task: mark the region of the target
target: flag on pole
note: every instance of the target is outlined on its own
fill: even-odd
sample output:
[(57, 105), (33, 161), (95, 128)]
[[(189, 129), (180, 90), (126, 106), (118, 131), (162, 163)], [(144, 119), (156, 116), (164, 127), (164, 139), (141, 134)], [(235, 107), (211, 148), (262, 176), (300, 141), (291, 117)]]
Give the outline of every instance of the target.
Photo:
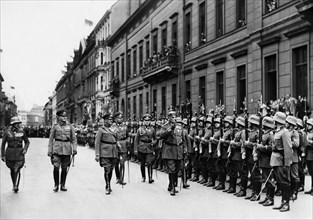
[(15, 89), (15, 87), (13, 86), (9, 87), (12, 89)]
[(85, 25), (92, 26), (93, 26), (93, 22), (91, 20), (85, 19)]

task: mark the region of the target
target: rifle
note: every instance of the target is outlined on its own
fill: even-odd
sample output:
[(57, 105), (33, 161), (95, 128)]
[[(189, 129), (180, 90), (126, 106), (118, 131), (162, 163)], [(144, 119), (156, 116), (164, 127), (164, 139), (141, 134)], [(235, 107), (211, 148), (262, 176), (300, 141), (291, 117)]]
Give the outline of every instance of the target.
[[(214, 114), (214, 110), (212, 110), (211, 113), (212, 113), (211, 126), (211, 137), (215, 136), (214, 135), (214, 127), (215, 129), (214, 123), (214, 119), (215, 115)], [(212, 152), (212, 145), (210, 140), (209, 143), (209, 156)]]
[[(236, 100), (234, 99), (233, 117), (233, 123), (232, 138), (231, 138), (233, 142), (235, 139), (235, 131), (236, 131), (235, 127), (235, 123), (237, 115), (236, 106)], [(231, 146), (230, 144), (227, 150), (228, 156), (226, 157), (228, 157), (225, 167), (229, 167), (228, 166), (231, 160), (231, 156), (232, 152)]]
[[(246, 96), (244, 99), (244, 104), (245, 102), (244, 106), (245, 106), (244, 110), (245, 126), (245, 141), (248, 141), (248, 118), (247, 103)], [(247, 165), (246, 156), (246, 150), (244, 144), (243, 144), (242, 148), (242, 152), (243, 156), (242, 154), (243, 160), (242, 169)]]

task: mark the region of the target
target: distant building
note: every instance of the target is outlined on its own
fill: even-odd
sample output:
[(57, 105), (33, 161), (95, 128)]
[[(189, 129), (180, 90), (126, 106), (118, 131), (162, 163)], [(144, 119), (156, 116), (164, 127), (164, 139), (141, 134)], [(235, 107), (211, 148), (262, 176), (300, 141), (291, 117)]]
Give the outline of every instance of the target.
[(44, 125), (44, 108), (43, 106), (33, 105), (32, 109), (28, 112), (27, 113), (27, 126), (37, 126)]
[(28, 115), (27, 111), (23, 110), (19, 110), (18, 115), (19, 119), (22, 121), (22, 125), (26, 126), (27, 124), (27, 113)]

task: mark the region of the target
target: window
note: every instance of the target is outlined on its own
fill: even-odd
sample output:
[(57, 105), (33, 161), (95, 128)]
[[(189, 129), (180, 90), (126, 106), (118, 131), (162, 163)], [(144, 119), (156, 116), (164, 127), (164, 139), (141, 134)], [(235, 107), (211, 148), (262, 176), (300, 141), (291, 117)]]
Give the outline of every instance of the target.
[(185, 87), (186, 91), (185, 89), (186, 92), (185, 97), (186, 95), (186, 100), (191, 100), (191, 81), (189, 80), (185, 82)]
[(133, 76), (135, 77), (137, 74), (137, 47), (134, 47), (133, 52)]
[(129, 96), (127, 99), (127, 114), (130, 119), (131, 115), (131, 111), (130, 113), (131, 107), (131, 100)]
[(100, 65), (103, 65), (103, 59), (104, 61), (103, 57), (104, 58), (103, 56), (103, 52), (101, 52), (100, 55)]
[(126, 62), (127, 62), (126, 66), (127, 70), (126, 68), (127, 79), (129, 79), (131, 74), (131, 68), (130, 70), (131, 66), (131, 55), (129, 50), (127, 54), (127, 58)]
[(137, 114), (136, 109), (137, 109), (136, 102), (136, 96), (134, 96), (133, 99), (133, 115), (135, 118)]
[(222, 71), (220, 71), (216, 73), (216, 84), (217, 82), (216, 87), (216, 103), (220, 104), (224, 104), (224, 72)]
[(237, 67), (237, 95), (238, 99), (237, 102), (237, 113), (243, 113), (244, 107), (245, 109), (244, 102), (246, 98), (246, 66), (244, 65)]
[(142, 118), (143, 114), (143, 96), (141, 93), (139, 96), (139, 117)]
[(141, 73), (143, 65), (143, 46), (142, 43), (139, 47), (139, 65), (140, 73)]
[(191, 50), (191, 13), (189, 10), (189, 12), (185, 14), (185, 30), (184, 34), (185, 32), (184, 40), (185, 52), (187, 52)]
[(157, 91), (155, 88), (153, 91), (153, 111), (156, 116), (157, 113)]
[(146, 107), (146, 113), (150, 112), (149, 111), (149, 92), (146, 92), (146, 105), (145, 103)]
[(161, 104), (162, 102), (161, 111), (162, 109), (162, 114), (165, 118), (166, 114), (166, 87), (162, 87), (162, 93), (161, 95), (162, 99)]
[(172, 44), (173, 46), (177, 46), (177, 40), (178, 36), (177, 35), (178, 31), (177, 22), (177, 16), (173, 19), (172, 24)]
[(156, 29), (153, 33), (152, 38), (153, 53), (154, 54), (156, 54), (158, 51), (158, 33)]
[(166, 48), (167, 46), (167, 25), (164, 25), (163, 29), (162, 27), (162, 49)]
[(216, 37), (219, 37), (223, 35), (224, 33), (224, 23), (223, 6), (223, 0), (216, 0)]
[(119, 58), (117, 58), (116, 61), (116, 74), (119, 78)]
[(268, 13), (276, 9), (277, 9), (278, 5), (278, 0), (265, 0), (265, 13)]
[(237, 11), (237, 24), (236, 22), (237, 28), (239, 28), (246, 25), (246, 0), (237, 0), (237, 5), (236, 3)]
[(101, 87), (101, 91), (105, 90), (104, 89), (104, 85), (103, 76), (101, 76), (101, 83), (100, 81)]
[(121, 81), (124, 82), (125, 80), (125, 60), (124, 55), (122, 55), (121, 62)]
[(293, 94), (297, 97), (301, 95), (303, 97), (307, 97), (308, 95), (308, 70), (307, 65), (308, 67), (307, 58), (307, 46), (303, 46), (292, 50), (293, 52), (293, 79), (294, 83)]
[[(201, 77), (199, 79), (199, 98), (198, 103), (199, 101), (199, 107), (203, 105), (205, 106), (206, 96), (206, 81), (205, 76)], [(204, 113), (203, 111), (202, 113)]]
[(265, 101), (276, 100), (277, 100), (277, 76), (276, 59), (276, 55), (270, 55), (272, 56), (265, 57)]
[(111, 67), (112, 79), (113, 79), (115, 75), (115, 63), (113, 62), (111, 63)]
[(177, 95), (177, 85), (176, 84), (172, 84), (172, 104), (173, 108), (175, 108), (177, 104), (177, 97), (176, 99)]
[(150, 42), (148, 38), (146, 41), (146, 58), (147, 60), (150, 56)]
[(199, 6), (199, 44), (201, 45), (206, 43), (206, 1), (203, 1)]

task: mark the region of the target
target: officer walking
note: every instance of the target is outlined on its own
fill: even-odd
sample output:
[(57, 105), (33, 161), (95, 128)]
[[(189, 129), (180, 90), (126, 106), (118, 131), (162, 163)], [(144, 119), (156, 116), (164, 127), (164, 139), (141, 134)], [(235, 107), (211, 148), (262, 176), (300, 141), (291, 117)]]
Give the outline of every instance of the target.
[[(25, 161), (25, 155), (27, 152), (30, 143), (22, 128), (20, 127), (21, 121), (16, 117), (12, 117), (10, 122), (11, 128), (7, 129), (2, 138), (1, 153), (1, 157), (2, 161), (6, 163), (7, 166), (10, 170), (11, 177), (13, 185), (13, 190), (16, 194), (19, 190), (20, 170), (24, 165)], [(6, 144), (7, 144), (7, 148), (5, 149)], [(24, 146), (22, 145), (24, 141)]]
[(187, 153), (187, 149), (183, 149), (185, 145), (183, 143), (187, 142), (188, 135), (186, 131), (179, 126), (176, 126), (176, 120), (175, 122), (176, 114), (175, 110), (168, 113), (169, 122), (162, 127), (159, 134), (160, 138), (164, 140), (162, 156), (166, 163), (169, 175), (169, 185), (168, 190), (173, 197), (178, 191), (174, 190), (177, 183), (178, 172), (179, 172), (181, 161), (183, 159), (184, 153)]
[(119, 145), (116, 129), (112, 128), (113, 121), (113, 117), (109, 112), (103, 116), (104, 121), (104, 125), (98, 129), (96, 136), (95, 143), (95, 160), (100, 163), (100, 166), (104, 168), (104, 177), (106, 185), (105, 187), (107, 196), (112, 192), (111, 185), (112, 172), (117, 162), (118, 156), (118, 152), (120, 148), (120, 143)]
[(151, 115), (147, 113), (143, 117), (143, 126), (140, 127), (137, 132), (135, 139), (134, 148), (134, 153), (139, 156), (138, 157), (140, 162), (140, 166), (142, 178), (142, 182), (145, 182), (146, 178), (145, 169), (145, 167), (147, 164), (149, 182), (150, 184), (154, 182), (152, 178), (153, 169), (152, 168), (152, 164), (154, 160), (154, 146), (156, 143), (156, 134), (154, 128), (150, 126)]
[(129, 131), (128, 127), (124, 124), (123, 123), (123, 113), (121, 112), (117, 112), (115, 115), (115, 123), (116, 121), (115, 127), (118, 138), (119, 143), (121, 147), (119, 153), (118, 152), (119, 158), (119, 163), (117, 164), (119, 172), (120, 175), (118, 179), (118, 183), (122, 185), (126, 185), (125, 181), (124, 183), (125, 165), (125, 161), (127, 160), (128, 152), (130, 152), (129, 148), (129, 144), (127, 140), (129, 135), (128, 136)]
[[(74, 157), (77, 153), (77, 141), (75, 131), (71, 124), (67, 122), (67, 118), (66, 113), (63, 109), (57, 112), (58, 123), (53, 126), (50, 133), (48, 148), (48, 155), (51, 159), (51, 162), (54, 167), (53, 173), (54, 181), (55, 185), (53, 191), (56, 192), (59, 190), (59, 184), (61, 185), (61, 191), (67, 191), (65, 185), (68, 169)], [(61, 181), (59, 182), (59, 170), (61, 166)], [(72, 159), (70, 158), (72, 154)]]

